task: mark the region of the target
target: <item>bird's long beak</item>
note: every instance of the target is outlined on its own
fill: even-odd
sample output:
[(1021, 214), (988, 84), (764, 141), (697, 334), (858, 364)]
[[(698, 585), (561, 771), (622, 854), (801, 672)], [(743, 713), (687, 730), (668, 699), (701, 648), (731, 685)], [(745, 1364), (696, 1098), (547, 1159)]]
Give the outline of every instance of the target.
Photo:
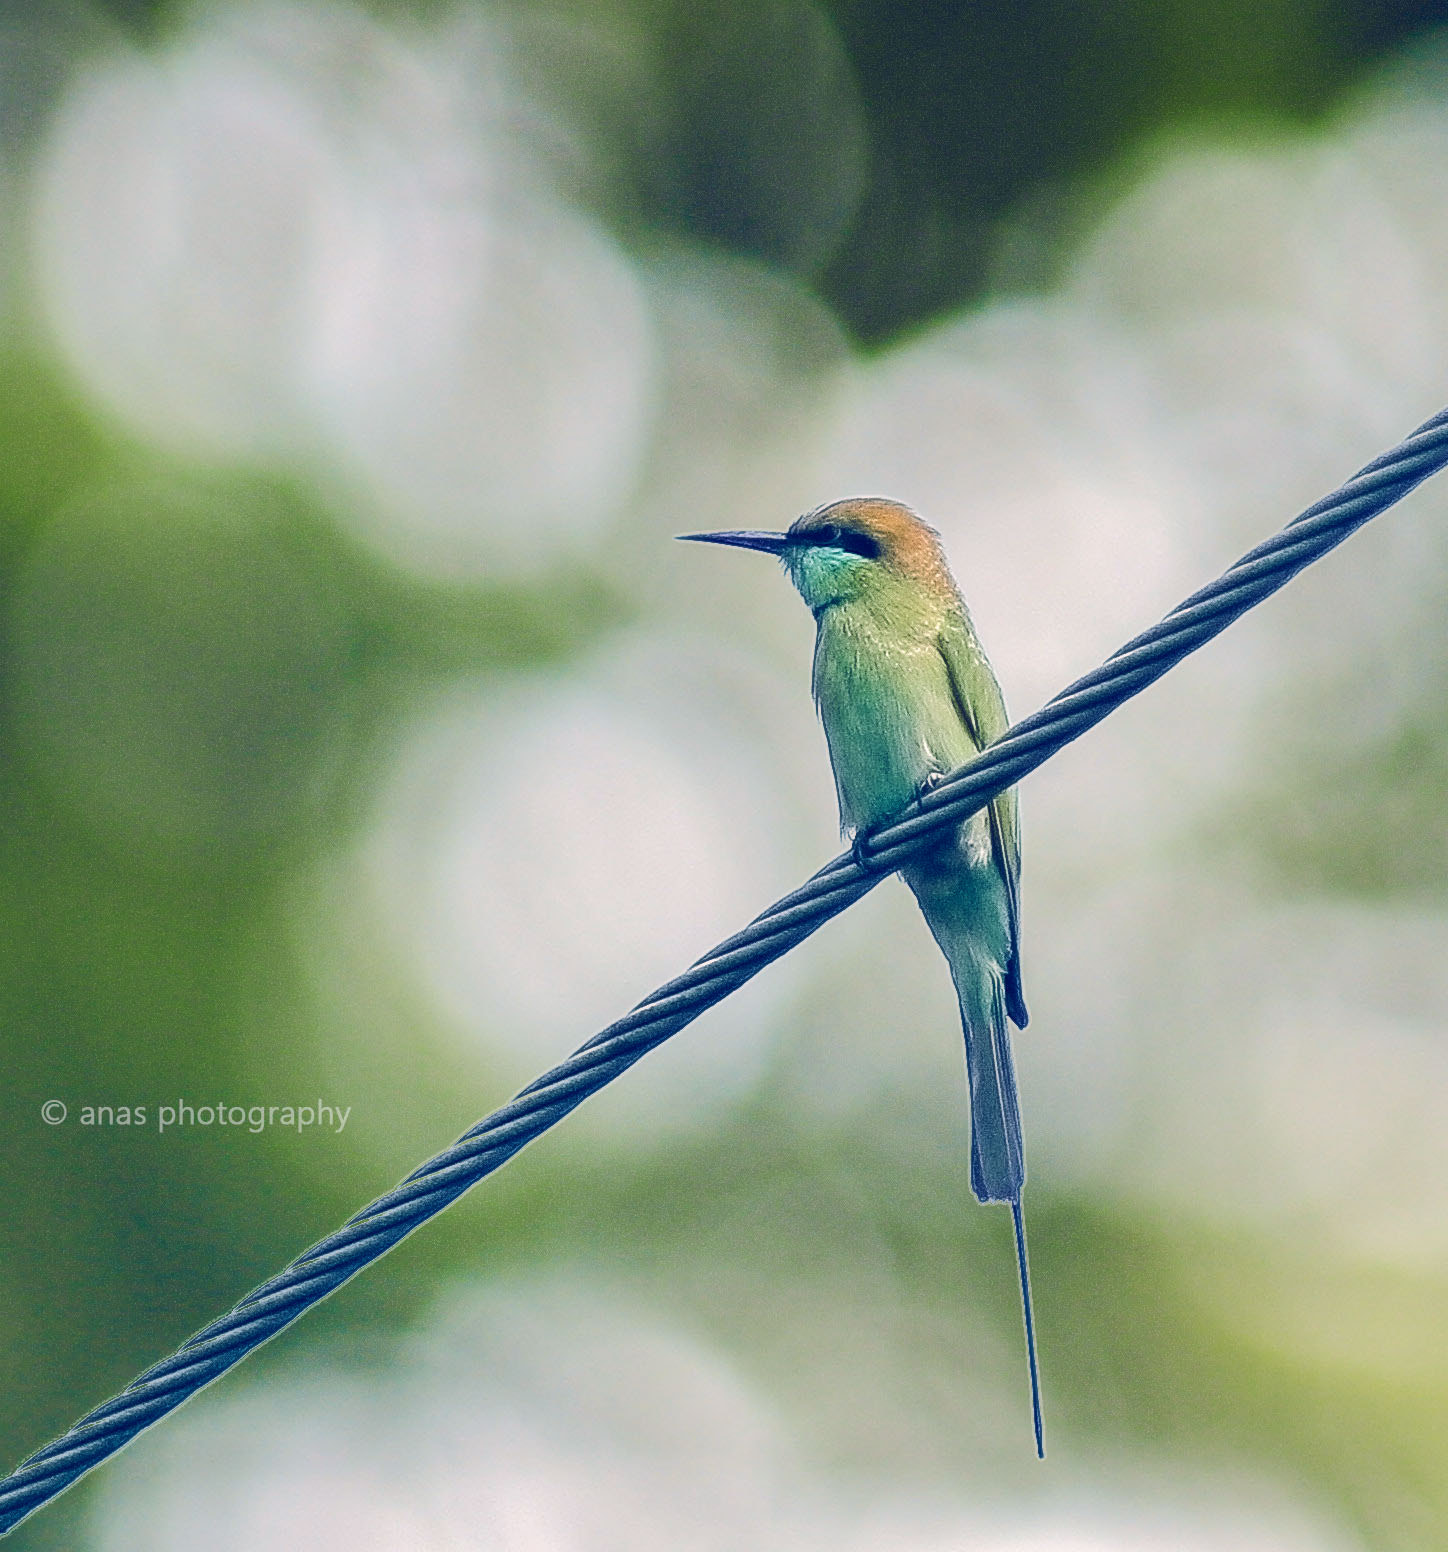
[(688, 534), (677, 536), (681, 540), (712, 543), (754, 549), (777, 555), (782, 554), (785, 546), (786, 538), (785, 533), (762, 531), (723, 531), (717, 532)]

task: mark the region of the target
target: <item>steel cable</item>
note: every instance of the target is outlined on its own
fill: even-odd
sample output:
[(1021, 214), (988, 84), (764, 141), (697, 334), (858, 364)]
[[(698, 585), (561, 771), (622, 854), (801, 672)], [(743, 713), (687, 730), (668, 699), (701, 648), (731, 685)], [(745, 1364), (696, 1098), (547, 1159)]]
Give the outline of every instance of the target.
[(1444, 410), (1173, 610), (925, 795), (908, 813), (864, 839), (580, 1048), (242, 1300), (0, 1481), (0, 1536), (314, 1306), (645, 1055), (858, 899), (937, 832), (966, 818), (1143, 689), (1448, 462), (1448, 414)]

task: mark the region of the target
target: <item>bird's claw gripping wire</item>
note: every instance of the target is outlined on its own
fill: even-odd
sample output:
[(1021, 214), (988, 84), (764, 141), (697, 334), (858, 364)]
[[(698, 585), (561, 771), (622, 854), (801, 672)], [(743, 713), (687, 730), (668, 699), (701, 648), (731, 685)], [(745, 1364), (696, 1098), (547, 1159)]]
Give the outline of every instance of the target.
[(917, 788), (914, 799), (915, 808), (920, 809), (926, 796), (944, 783), (947, 778), (947, 773), (939, 770), (932, 770), (926, 775)]
[[(857, 828), (851, 843), (851, 858), (856, 867), (867, 873), (878, 872), (878, 864), (871, 859), (869, 852), (877, 836), (899, 820), (904, 815), (896, 815), (874, 826)], [(948, 773), (936, 770), (928, 773), (917, 789), (910, 809), (920, 813), (925, 797), (946, 781)]]
[(851, 857), (854, 864), (861, 872), (872, 873), (876, 870), (868, 854), (871, 845), (876, 834), (886, 826), (877, 825), (872, 827), (861, 827), (856, 830), (851, 841)]

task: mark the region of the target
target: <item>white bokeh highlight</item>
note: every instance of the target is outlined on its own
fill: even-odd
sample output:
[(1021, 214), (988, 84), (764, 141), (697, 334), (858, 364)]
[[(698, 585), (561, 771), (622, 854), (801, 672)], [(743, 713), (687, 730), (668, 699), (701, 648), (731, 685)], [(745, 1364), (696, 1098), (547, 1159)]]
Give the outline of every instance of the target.
[[(239, 37), (221, 25), (192, 31), (159, 58), (117, 53), (79, 74), (59, 114), (37, 175), (36, 270), (46, 314), (71, 363), (98, 398), (140, 433), (179, 450), (227, 455), (275, 451), (297, 437), (302, 365), (316, 297), (324, 227), (337, 216), (343, 172), (323, 111), (256, 44), (269, 37), (297, 46), (301, 15), (271, 10), (254, 22), (262, 37)], [(346, 14), (331, 10), (303, 30), (313, 33)]]
[[(411, 731), (383, 788), (375, 829), (362, 858), (362, 901), (460, 1042), (518, 1085), (563, 1056), (752, 915), (789, 881), (789, 771), (759, 736), (772, 717), (770, 681), (756, 667), (705, 642), (680, 638), (619, 643), (572, 677), (537, 675), (454, 694)], [(773, 1038), (781, 999), (798, 978), (785, 968), (749, 993), (729, 1001), (696, 1030), (679, 1037), (583, 1113), (642, 1141), (712, 1113), (751, 1086)]]
[(322, 479), (338, 517), (397, 566), (450, 582), (528, 575), (597, 544), (633, 489), (653, 419), (654, 342), (647, 301), (627, 259), (593, 218), (561, 197), (550, 171), (545, 108), (527, 101), (509, 40), (481, 14), (444, 15), (430, 27), (395, 32), (346, 5), (275, 5), (198, 15), (157, 55), (111, 54), (78, 77), (59, 115), (36, 178), (35, 271), (44, 313), (71, 366), (101, 403), (147, 441), (191, 456), (280, 460)]
[(129, 1453), (127, 1471), (107, 1478), (92, 1517), (94, 1552), (166, 1552), (205, 1544), (212, 1552), (255, 1552), (284, 1543), (300, 1552), (637, 1552), (755, 1548), (763, 1552), (1144, 1552), (1352, 1552), (1353, 1542), (1326, 1529), (1309, 1511), (1246, 1480), (1138, 1479), (1101, 1474), (1088, 1492), (1067, 1488), (1010, 1509), (910, 1487), (887, 1472), (847, 1477), (814, 1465), (776, 1407), (715, 1345), (622, 1290), (575, 1268), (572, 1276), (455, 1294), (395, 1362), (365, 1374), (322, 1368), (250, 1392), (213, 1393)]

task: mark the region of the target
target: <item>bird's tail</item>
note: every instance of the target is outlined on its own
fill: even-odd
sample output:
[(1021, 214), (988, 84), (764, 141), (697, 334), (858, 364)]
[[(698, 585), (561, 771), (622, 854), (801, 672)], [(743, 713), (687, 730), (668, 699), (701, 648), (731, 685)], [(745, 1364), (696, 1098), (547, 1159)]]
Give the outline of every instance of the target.
[(1023, 1310), (1032, 1402), (1034, 1436), (1038, 1458), (1044, 1459), (1043, 1420), (1036, 1344), (1022, 1204), (1018, 1198), (1011, 1203)]
[(1038, 1455), (1044, 1457), (1042, 1416), (1034, 1321), (1021, 1197), (1025, 1179), (1024, 1147), (1019, 1102), (1007, 1020), (1004, 976), (1000, 967), (978, 949), (977, 924), (961, 920), (959, 893), (931, 889), (931, 880), (922, 871), (907, 877), (917, 895), (928, 922), (949, 963), (959, 999), (964, 1034), (971, 1109), (971, 1185), (980, 1201), (1009, 1203), (1012, 1210), (1032, 1398), (1033, 1421)]
[(1004, 1001), (1004, 986), (999, 970), (976, 960), (956, 973), (964, 1033), (971, 1108), (971, 1184), (976, 1197), (983, 1202), (1019, 1202), (1025, 1176), (1024, 1148), (1018, 1095)]
[(1044, 1458), (1043, 1427), (1034, 1322), (1021, 1196), (1025, 1178), (1024, 1149), (1019, 1103), (1006, 1013), (1003, 978), (994, 968), (975, 962), (956, 974), (964, 1030), (971, 1105), (971, 1186), (982, 1202), (1007, 1202), (1012, 1210), (1031, 1390), (1034, 1431), (1038, 1456)]

